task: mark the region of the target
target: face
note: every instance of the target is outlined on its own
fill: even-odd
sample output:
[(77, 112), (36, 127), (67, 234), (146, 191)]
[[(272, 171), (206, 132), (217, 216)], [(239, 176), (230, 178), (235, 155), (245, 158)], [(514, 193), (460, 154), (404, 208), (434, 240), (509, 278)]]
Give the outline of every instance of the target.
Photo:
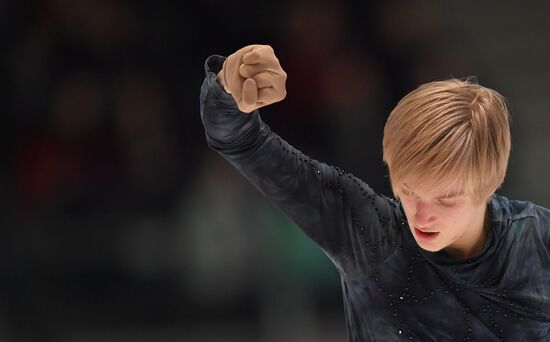
[(473, 250), (483, 236), (483, 230), (487, 201), (476, 201), (472, 195), (461, 192), (458, 187), (447, 187), (447, 191), (442, 192), (416, 187), (414, 183), (406, 179), (395, 188), (402, 203), (412, 233), (419, 246), (428, 251), (434, 252), (445, 249), (454, 254), (465, 256)]

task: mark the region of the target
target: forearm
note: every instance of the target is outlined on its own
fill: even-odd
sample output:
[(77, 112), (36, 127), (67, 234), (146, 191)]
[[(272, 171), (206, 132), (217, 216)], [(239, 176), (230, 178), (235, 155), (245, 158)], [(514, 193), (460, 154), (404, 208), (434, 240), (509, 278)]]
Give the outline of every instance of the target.
[(308, 157), (293, 147), (273, 132), (262, 120), (257, 109), (249, 114), (240, 111), (231, 95), (227, 94), (216, 80), (217, 69), (223, 62), (222, 58), (211, 56), (207, 61), (207, 75), (201, 90), (201, 115), (208, 145), (227, 160), (261, 192), (290, 217), (315, 241), (327, 248), (337, 248), (325, 245), (329, 243), (341, 243), (345, 230), (338, 228), (343, 204), (339, 195), (333, 188), (325, 186), (336, 182), (337, 170)]
[[(350, 174), (346, 174), (338, 168), (310, 158), (289, 144), (270, 129), (262, 120), (258, 111), (254, 110), (250, 114), (240, 111), (232, 95), (226, 93), (216, 79), (216, 75), (223, 62), (223, 57), (209, 57), (206, 67), (207, 75), (201, 90), (201, 116), (209, 147), (217, 152), (227, 160), (262, 193), (287, 215), (313, 240), (337, 260), (343, 251), (352, 256), (343, 260), (353, 260), (351, 268), (358, 267), (371, 251), (364, 250), (365, 246), (382, 245), (383, 240), (385, 248), (378, 249), (378, 256), (371, 255), (364, 263), (375, 263), (379, 260), (384, 260), (393, 250), (393, 245), (389, 245), (390, 237), (396, 234), (396, 230), (388, 229), (388, 225), (398, 227), (394, 218), (396, 208), (394, 203), (376, 194), (368, 185)], [(356, 259), (358, 255), (362, 255), (361, 259)]]

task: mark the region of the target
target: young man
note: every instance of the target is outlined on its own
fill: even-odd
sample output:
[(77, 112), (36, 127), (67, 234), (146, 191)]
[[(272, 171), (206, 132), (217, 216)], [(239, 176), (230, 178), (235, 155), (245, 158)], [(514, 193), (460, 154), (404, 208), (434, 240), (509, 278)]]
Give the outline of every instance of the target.
[(550, 341), (550, 211), (529, 202), (512, 200), (494, 193), (504, 180), (510, 149), (509, 115), (502, 95), (469, 80), (463, 81), (455, 79), (424, 84), (403, 98), (389, 116), (384, 131), (383, 150), (396, 200), (375, 193), (366, 183), (339, 168), (311, 159), (279, 137), (261, 119), (257, 108), (282, 100), (286, 96), (285, 85), (286, 77), (271, 47), (266, 45), (250, 45), (225, 58), (215, 55), (206, 60), (206, 77), (201, 90), (201, 115), (208, 145), (225, 158), (318, 244), (334, 263), (341, 276), (348, 337), (350, 341)]

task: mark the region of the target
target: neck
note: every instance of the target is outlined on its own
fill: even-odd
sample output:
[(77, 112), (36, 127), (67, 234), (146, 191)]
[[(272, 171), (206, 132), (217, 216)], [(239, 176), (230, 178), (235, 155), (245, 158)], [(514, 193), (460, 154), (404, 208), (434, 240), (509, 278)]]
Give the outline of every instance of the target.
[(475, 257), (481, 252), (485, 244), (490, 223), (489, 216), (489, 205), (487, 204), (484, 208), (482, 213), (476, 223), (471, 235), (464, 241), (457, 245), (447, 247), (445, 250), (456, 259), (463, 260)]

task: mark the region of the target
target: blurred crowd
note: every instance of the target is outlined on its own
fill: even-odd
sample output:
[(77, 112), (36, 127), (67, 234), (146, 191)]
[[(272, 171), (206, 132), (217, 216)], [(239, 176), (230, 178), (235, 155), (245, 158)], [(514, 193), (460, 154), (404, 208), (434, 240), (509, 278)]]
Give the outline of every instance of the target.
[(339, 278), (327, 257), (285, 216), (265, 199), (221, 157), (207, 148), (199, 113), (199, 91), (204, 75), (204, 60), (211, 54), (227, 55), (251, 43), (271, 44), (288, 74), (286, 100), (261, 110), (262, 119), (284, 139), (313, 158), (339, 166), (369, 183), (376, 191), (391, 195), (381, 151), (382, 130), (386, 118), (398, 99), (424, 81), (475, 74), (475, 67), (465, 55), (456, 53), (461, 43), (424, 1), (278, 1), (275, 6), (255, 1), (145, 2), (114, 0), (36, 0), (23, 2), (5, 0), (0, 7), (3, 31), (1, 65), (4, 77), (3, 117), (6, 121), (7, 158), (2, 171), (3, 203), (0, 250), (0, 340), (5, 341), (299, 341), (346, 341)]

